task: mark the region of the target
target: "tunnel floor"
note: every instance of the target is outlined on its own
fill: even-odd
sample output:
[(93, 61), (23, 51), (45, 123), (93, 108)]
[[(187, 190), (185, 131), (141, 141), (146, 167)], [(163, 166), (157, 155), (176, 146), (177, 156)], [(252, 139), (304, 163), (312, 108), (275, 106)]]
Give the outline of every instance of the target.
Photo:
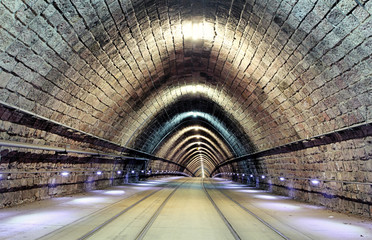
[(321, 207), (300, 202), (281, 196), (271, 194), (266, 191), (219, 179), (183, 178), (163, 178), (139, 183), (113, 187), (102, 190), (97, 190), (75, 195), (50, 199), (0, 210), (0, 239), (194, 239), (351, 239), (372, 239), (372, 220), (334, 212)]

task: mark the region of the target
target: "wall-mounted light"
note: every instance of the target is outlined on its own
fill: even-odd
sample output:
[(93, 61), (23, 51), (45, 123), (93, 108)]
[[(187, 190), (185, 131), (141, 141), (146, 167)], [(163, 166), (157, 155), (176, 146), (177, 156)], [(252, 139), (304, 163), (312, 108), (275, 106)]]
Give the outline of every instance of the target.
[(284, 181), (286, 179), (283, 177), (279, 177), (280, 181)]
[(144, 173), (144, 170), (141, 170), (141, 173)]
[(317, 185), (321, 182), (320, 181), (316, 179), (312, 179), (311, 182), (313, 185)]
[(101, 175), (102, 173), (102, 171), (97, 171), (96, 173), (97, 175)]
[(69, 174), (69, 172), (61, 172), (61, 175), (64, 176), (68, 176)]
[(250, 174), (250, 177), (253, 178), (253, 174)]
[(117, 171), (117, 174), (121, 175), (119, 174), (123, 173), (121, 171)]
[(246, 174), (242, 174), (243, 178), (245, 175)]
[(133, 170), (130, 172), (133, 174), (136, 172)]
[(261, 178), (264, 179), (265, 179), (265, 175), (262, 175)]

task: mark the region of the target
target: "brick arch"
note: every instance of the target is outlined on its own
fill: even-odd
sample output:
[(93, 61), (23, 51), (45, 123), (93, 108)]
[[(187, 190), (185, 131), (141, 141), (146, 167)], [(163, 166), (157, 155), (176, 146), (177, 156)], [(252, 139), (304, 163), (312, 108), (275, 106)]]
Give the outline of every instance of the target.
[[(164, 80), (171, 76), (182, 76), (196, 70), (211, 76), (211, 84), (218, 92), (223, 92), (241, 104), (228, 107), (241, 114), (240, 121), (250, 114), (258, 117), (243, 123), (258, 147), (262, 148), (277, 145), (342, 127), (365, 120), (368, 91), (364, 87), (368, 82), (369, 73), (365, 70), (369, 63), (368, 19), (362, 15), (348, 14), (356, 7), (356, 3), (344, 6), (324, 2), (240, 1), (176, 1), (144, 3), (127, 1), (125, 7), (118, 1), (107, 2), (103, 1), (81, 2), (62, 0), (43, 4), (22, 4), (10, 7), (2, 7), (10, 22), (4, 28), (2, 49), (3, 89), (2, 100), (79, 129), (118, 142), (123, 138), (123, 134), (140, 128), (148, 115), (146, 111), (136, 111), (144, 106), (145, 98), (150, 98), (161, 103), (161, 99), (154, 98)], [(202, 42), (185, 40), (178, 26), (194, 18), (198, 21), (211, 24), (216, 35)], [(10, 27), (16, 20), (11, 12), (21, 15), (18, 29)], [(265, 146), (266, 139), (273, 140)], [(183, 82), (181, 77), (175, 84)]]

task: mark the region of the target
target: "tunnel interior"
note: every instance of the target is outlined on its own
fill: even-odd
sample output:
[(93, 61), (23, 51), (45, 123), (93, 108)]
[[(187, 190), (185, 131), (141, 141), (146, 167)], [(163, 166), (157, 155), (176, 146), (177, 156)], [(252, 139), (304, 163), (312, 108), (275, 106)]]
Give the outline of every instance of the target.
[(177, 175), (193, 177), (220, 177), (255, 185), (298, 199), (323, 205), (330, 208), (372, 217), (372, 197), (371, 52), (372, 1), (366, 0), (323, 1), (303, 0), (228, 0), (185, 0), (104, 0), (74, 1), (66, 0), (12, 1), (0, 1), (0, 177), (1, 207), (99, 188), (159, 175)]

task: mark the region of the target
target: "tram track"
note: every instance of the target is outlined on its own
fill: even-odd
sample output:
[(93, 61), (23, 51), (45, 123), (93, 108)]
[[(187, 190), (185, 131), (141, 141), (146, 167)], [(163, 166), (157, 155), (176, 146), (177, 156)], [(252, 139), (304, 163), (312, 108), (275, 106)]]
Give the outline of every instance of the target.
[[(92, 237), (101, 230), (102, 230), (110, 224), (124, 215), (129, 211), (150, 198), (150, 197), (159, 192), (162, 190), (166, 189), (166, 187), (163, 188), (155, 191), (150, 194), (147, 195), (139, 200), (126, 208), (101, 224), (97, 226), (90, 231), (86, 233), (77, 240), (83, 240), (88, 239)], [(149, 219), (145, 225), (138, 234), (136, 238), (134, 239), (143, 239), (148, 231), (151, 227), (153, 223), (156, 219), (159, 214), (168, 201), (174, 194), (185, 181), (181, 182), (183, 183), (178, 184), (164, 200), (162, 200), (162, 203), (152, 215)], [(120, 236), (116, 236), (117, 239)]]
[(202, 187), (205, 193), (215, 209), (218, 213), (221, 218), (227, 227), (234, 238), (234, 239), (238, 240), (242, 239), (241, 238), (237, 232), (233, 227), (231, 224), (222, 212), (213, 199), (208, 192), (208, 191), (205, 187), (204, 182), (204, 178), (202, 181)]
[[(287, 240), (291, 239), (288, 237), (273, 226), (264, 220), (244, 206), (232, 198), (224, 192), (217, 188), (215, 186), (211, 181), (209, 181), (211, 186), (218, 191), (229, 200), (232, 202), (241, 209), (243, 210), (250, 215), (260, 222), (277, 235), (281, 238)], [(212, 204), (215, 208), (230, 231), (235, 239), (242, 239), (237, 232), (233, 227), (233, 226), (224, 215), (213, 199), (208, 192), (204, 185), (204, 178), (203, 181), (203, 189), (206, 193), (208, 197), (208, 198), (212, 203)]]
[[(136, 239), (141, 240), (153, 235), (152, 225), (157, 222), (154, 227), (155, 233), (159, 227), (159, 223), (164, 222), (164, 218), (157, 220), (159, 215), (161, 216), (162, 211), (175, 193), (187, 180), (181, 182), (165, 184), (160, 188), (149, 193), (140, 194), (121, 206), (115, 206), (119, 211), (116, 212), (112, 211), (112, 214), (104, 217), (99, 216), (104, 210), (102, 209), (80, 219), (77, 220), (40, 238), (41, 239), (66, 239), (69, 234), (74, 233), (74, 237), (68, 238), (81, 240), (88, 239)], [(278, 236), (269, 239), (290, 239), (277, 229), (261, 218), (217, 187), (210, 181), (207, 183), (203, 178), (201, 184), (201, 188), (208, 200), (204, 203), (212, 205), (211, 210), (215, 209), (217, 213), (214, 219), (218, 219), (218, 215), (221, 220), (220, 224), (227, 227), (225, 231), (226, 237), (231, 235), (234, 240), (251, 238), (248, 231), (255, 231), (254, 227), (250, 230), (245, 229), (246, 224), (252, 225), (251, 221), (256, 222), (255, 220), (249, 220), (251, 217), (257, 220), (257, 224), (265, 225), (259, 229), (266, 228), (273, 232), (268, 235), (273, 236)], [(240, 216), (240, 219), (247, 219), (242, 222), (234, 218), (234, 212)], [(245, 213), (240, 212), (235, 209), (243, 209)], [(83, 232), (80, 234), (75, 232), (77, 231)], [(114, 203), (109, 206), (115, 205), (119, 203)], [(167, 207), (165, 211), (170, 211)], [(233, 210), (232, 205), (236, 206)], [(179, 198), (174, 199), (177, 202)], [(172, 204), (176, 203), (172, 200)], [(96, 218), (102, 218), (97, 220)]]
[[(330, 236), (323, 233), (306, 231), (306, 226), (301, 226), (299, 222), (291, 225), (287, 220), (287, 214), (281, 214), (275, 210), (279, 209), (287, 212), (292, 210), (288, 202), (269, 200), (260, 201), (264, 195), (252, 194), (245, 194), (245, 190), (238, 189), (231, 190), (230, 185), (222, 184), (210, 179), (172, 179), (168, 182), (140, 189), (126, 190), (123, 196), (111, 198), (101, 198), (102, 193), (88, 195), (86, 199), (79, 196), (73, 200), (63, 201), (55, 205), (48, 205), (49, 208), (59, 205), (59, 209), (40, 215), (46, 218), (43, 222), (53, 218), (57, 221), (51, 221), (43, 225), (43, 229), (38, 228), (39, 233), (21, 238), (28, 239), (68, 240), (75, 239), (108, 239), (112, 240), (117, 239), (214, 239), (218, 240), (231, 239), (327, 239), (317, 236)], [(20, 235), (14, 233), (13, 239)], [(347, 239), (356, 239), (348, 235)], [(35, 216), (32, 211), (28, 216)], [(88, 203), (84, 200), (95, 200)], [(39, 227), (34, 223), (31, 227)], [(316, 229), (328, 230), (324, 227)], [(66, 221), (67, 217), (74, 220)]]
[[(170, 183), (160, 184), (156, 186), (160, 188), (149, 192), (147, 191), (134, 194), (125, 198), (119, 200), (103, 208), (93, 212), (70, 223), (49, 233), (37, 238), (38, 240), (51, 239), (58, 239), (72, 231), (68, 230), (80, 225), (86, 221), (89, 221), (90, 219), (94, 219), (120, 204), (127, 201), (135, 201), (135, 202), (126, 207), (121, 211), (112, 216), (108, 217), (105, 221), (92, 229), (82, 236), (75, 239), (87, 239), (103, 228), (110, 223), (138, 205), (147, 199), (165, 189), (173, 184), (171, 181)], [(137, 197), (140, 200), (136, 200)]]
[(186, 183), (184, 182), (183, 182), (175, 188), (168, 196), (159, 207), (146, 224), (136, 238), (137, 240), (141, 240), (144, 239), (144, 238), (151, 227), (152, 225), (155, 221), (166, 204), (169, 200), (183, 183)]

